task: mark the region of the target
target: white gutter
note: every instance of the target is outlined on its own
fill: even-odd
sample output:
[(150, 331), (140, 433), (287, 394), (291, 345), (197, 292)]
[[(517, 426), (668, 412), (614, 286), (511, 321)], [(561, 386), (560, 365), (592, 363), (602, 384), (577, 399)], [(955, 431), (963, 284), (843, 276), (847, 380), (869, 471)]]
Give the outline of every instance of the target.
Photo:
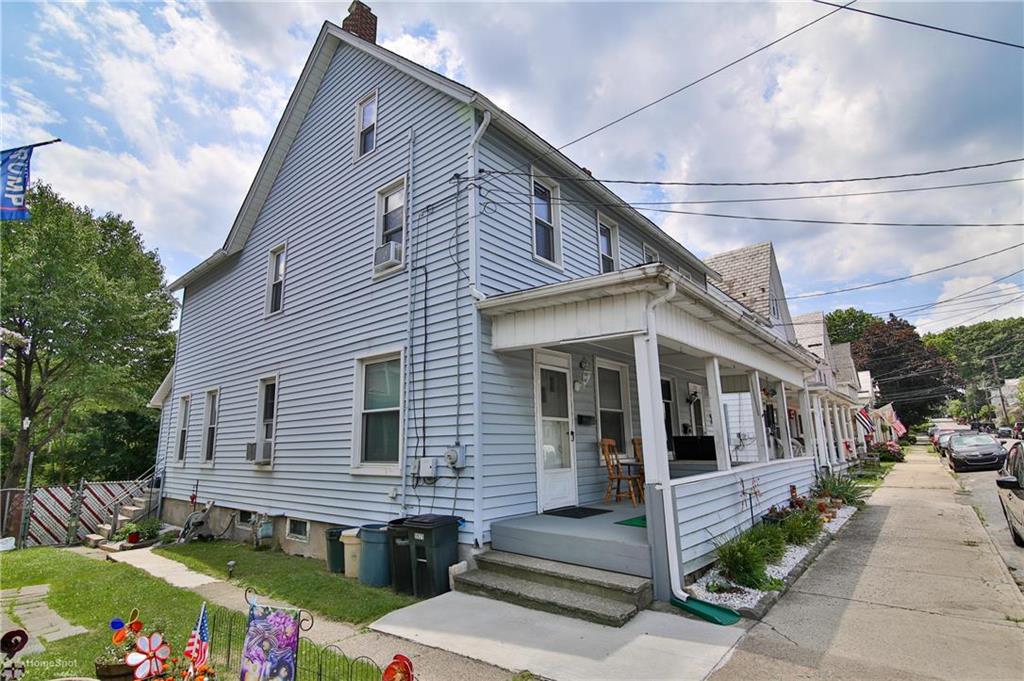
[[(472, 386), (473, 434), (473, 496), (474, 502), (473, 535), (477, 547), (483, 547), (483, 485), (482, 444), (483, 440), (481, 382), (482, 368), (481, 364), (482, 344), (480, 329), (480, 311), (473, 308), (471, 318), (471, 336), (473, 344), (472, 362), (473, 372)], [(485, 111), (481, 122), (471, 139), (467, 153), (467, 176), (470, 183), (469, 197), (468, 240), (470, 282), (469, 293), (478, 303), (486, 298), (478, 289), (479, 277), (479, 233), (478, 228), (479, 192), (476, 185), (479, 162), (479, 143), (491, 123), (491, 112)]]

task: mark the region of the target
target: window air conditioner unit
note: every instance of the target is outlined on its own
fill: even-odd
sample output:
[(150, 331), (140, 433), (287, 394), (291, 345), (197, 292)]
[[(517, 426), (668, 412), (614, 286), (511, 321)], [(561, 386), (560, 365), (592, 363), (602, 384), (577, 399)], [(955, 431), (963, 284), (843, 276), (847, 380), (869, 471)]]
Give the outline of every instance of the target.
[(273, 447), (273, 443), (268, 440), (263, 442), (250, 442), (246, 444), (246, 460), (258, 465), (268, 465), (272, 462)]
[(402, 254), (402, 244), (397, 242), (387, 242), (377, 247), (374, 256), (374, 270), (379, 271), (391, 268), (401, 264)]

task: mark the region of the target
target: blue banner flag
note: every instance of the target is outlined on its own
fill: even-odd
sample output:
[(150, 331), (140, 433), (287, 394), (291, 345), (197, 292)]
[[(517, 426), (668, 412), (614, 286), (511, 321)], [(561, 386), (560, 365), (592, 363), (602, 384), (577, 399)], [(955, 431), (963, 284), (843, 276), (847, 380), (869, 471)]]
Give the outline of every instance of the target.
[(33, 147), (29, 146), (7, 150), (0, 152), (0, 180), (3, 184), (0, 199), (0, 220), (4, 221), (13, 220), (29, 220), (29, 214), (26, 204), (26, 196), (30, 181), (30, 163)]

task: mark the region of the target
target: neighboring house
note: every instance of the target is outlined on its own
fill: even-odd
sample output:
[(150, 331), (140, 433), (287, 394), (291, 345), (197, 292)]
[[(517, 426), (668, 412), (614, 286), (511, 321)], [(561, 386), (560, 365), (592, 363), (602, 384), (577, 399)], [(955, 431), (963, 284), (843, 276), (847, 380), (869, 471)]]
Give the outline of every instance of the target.
[[(488, 547), (651, 578), (660, 598), (681, 587), (684, 576), (712, 562), (715, 546), (757, 516), (813, 484), (817, 462), (794, 447), (789, 418), (779, 423), (779, 447), (771, 447), (765, 428), (752, 427), (756, 458), (733, 461), (726, 431), (725, 390), (747, 389), (752, 424), (771, 407), (810, 424), (812, 396), (804, 382), (819, 363), (768, 317), (752, 312), (715, 286), (720, 275), (484, 96), (375, 45), (376, 17), (356, 1), (342, 27), (325, 23), (223, 247), (171, 285), (183, 295), (175, 368), (153, 401), (163, 409), (157, 463), (163, 479), (165, 518), (182, 521), (191, 498), (217, 501), (212, 529), (244, 537), (247, 525), (264, 516), (274, 521), (276, 541), (288, 552), (323, 556), (325, 527), (385, 522), (401, 516), (432, 512), (461, 516), (460, 548), (465, 557)], [(647, 504), (603, 506), (608, 473), (598, 443), (604, 438), (641, 465)], [(596, 505), (610, 512), (582, 520), (545, 514), (557, 508)], [(768, 288), (784, 298), (773, 257)], [(807, 430), (807, 452), (819, 452), (814, 429)]]
[(882, 439), (882, 428), (883, 422), (881, 418), (873, 412), (873, 408), (877, 407), (878, 387), (869, 370), (857, 371), (858, 381), (858, 401), (861, 406), (868, 407), (871, 420), (874, 432), (864, 436), (865, 442), (869, 439), (876, 442)]
[(813, 393), (814, 427), (818, 435), (819, 459), (832, 470), (844, 470), (856, 455), (857, 447), (866, 448), (863, 430), (857, 425), (854, 414), (861, 406), (858, 397), (860, 385), (852, 357), (849, 343), (834, 345), (830, 343), (824, 312), (813, 312), (797, 316), (793, 321), (799, 343), (819, 358), (819, 364), (808, 384)]

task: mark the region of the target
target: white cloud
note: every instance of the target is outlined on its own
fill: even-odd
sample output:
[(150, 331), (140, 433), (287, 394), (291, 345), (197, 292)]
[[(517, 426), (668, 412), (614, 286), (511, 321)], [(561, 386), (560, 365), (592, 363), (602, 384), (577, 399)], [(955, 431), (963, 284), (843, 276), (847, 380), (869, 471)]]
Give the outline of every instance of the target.
[(913, 322), (920, 332), (935, 333), (954, 326), (1024, 316), (1024, 288), (1010, 280), (993, 284), (996, 278), (991, 276), (973, 276), (969, 277), (955, 277), (944, 282), (935, 302), (946, 301), (926, 311)]
[(434, 37), (416, 36), (405, 33), (380, 41), (382, 46), (424, 66), (450, 78), (460, 78), (464, 61), (458, 46), (458, 40), (454, 33), (444, 30), (439, 30)]
[(235, 108), (228, 112), (233, 127), (235, 131), (241, 134), (250, 134), (260, 136), (264, 136), (270, 130), (271, 124), (269, 120), (260, 112), (253, 108), (248, 106), (241, 106)]

